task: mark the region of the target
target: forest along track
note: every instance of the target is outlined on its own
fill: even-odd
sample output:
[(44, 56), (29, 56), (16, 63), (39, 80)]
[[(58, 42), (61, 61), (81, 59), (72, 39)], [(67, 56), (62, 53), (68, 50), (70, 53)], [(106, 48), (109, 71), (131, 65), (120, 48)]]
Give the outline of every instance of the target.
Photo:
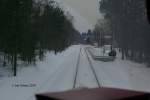
[[(96, 74), (95, 70), (89, 57), (88, 54), (84, 48), (80, 48), (80, 49), (77, 62), (76, 67), (75, 74), (74, 78), (73, 89), (76, 88), (82, 88), (86, 87), (89, 88), (91, 85), (91, 81), (87, 81), (88, 79), (91, 80), (92, 80), (93, 83), (97, 85), (95, 86), (101, 87), (101, 85)], [(82, 75), (86, 72), (87, 73), (89, 74), (86, 76), (88, 77)], [(88, 64), (87, 66), (83, 66), (83, 63), (87, 63)], [(82, 84), (83, 81), (83, 83), (84, 85), (80, 87), (80, 83)], [(82, 73), (81, 69), (82, 70), (85, 68), (84, 72)], [(81, 62), (85, 60), (86, 60), (86, 62)], [(80, 58), (83, 58), (84, 56), (84, 60)], [(90, 77), (87, 76), (90, 75), (92, 76)], [(90, 71), (87, 70), (89, 69)], [(88, 82), (90, 83), (85, 83)], [(92, 78), (90, 79), (88, 78)], [(85, 82), (84, 80), (85, 78)], [(80, 82), (81, 80), (82, 82)], [(82, 54), (83, 53), (85, 54)], [(88, 86), (89, 84), (89, 87)]]

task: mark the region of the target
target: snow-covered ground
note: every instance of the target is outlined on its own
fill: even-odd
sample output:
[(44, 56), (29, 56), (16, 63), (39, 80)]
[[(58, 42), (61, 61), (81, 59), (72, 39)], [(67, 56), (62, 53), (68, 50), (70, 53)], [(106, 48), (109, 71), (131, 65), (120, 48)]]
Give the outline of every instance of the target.
[[(71, 72), (69, 71), (73, 70), (71, 71), (75, 70), (70, 66), (75, 66), (73, 65), (77, 63), (76, 62), (75, 60), (77, 60), (76, 55), (78, 55), (78, 50), (80, 46), (72, 46), (65, 51), (61, 53), (56, 55), (52, 53), (47, 53), (45, 60), (42, 62), (37, 62), (36, 66), (24, 66), (20, 71), (19, 69), (18, 76), (16, 77), (1, 77), (0, 80), (0, 100), (29, 100), (36, 94), (34, 93), (43, 92), (49, 91), (58, 91), (66, 89), (69, 87), (69, 84), (72, 85), (68, 80), (68, 82), (64, 83), (62, 82), (65, 82), (65, 77), (64, 78), (59, 76), (61, 74), (68, 74), (68, 77), (72, 80), (74, 78), (70, 77)], [(46, 82), (49, 82), (50, 86), (48, 89), (45, 85), (49, 84)], [(58, 83), (57, 80), (58, 80), (63, 83)], [(65, 69), (66, 66), (67, 70), (62, 70)], [(68, 73), (65, 72), (70, 72), (70, 74)], [(69, 61), (70, 65), (68, 63)], [(63, 75), (65, 76), (67, 75)], [(69, 83), (67, 84), (65, 83)], [(69, 68), (70, 67), (70, 70)], [(65, 86), (66, 85), (66, 88)]]
[[(72, 89), (73, 87), (76, 72), (78, 57), (79, 53), (80, 51), (80, 57), (79, 66), (77, 77), (76, 86), (74, 87), (87, 87), (89, 88), (98, 87), (96, 81), (89, 65), (88, 59), (87, 59), (85, 51), (87, 46), (81, 45), (76, 45), (68, 48), (68, 49), (61, 53), (56, 55), (51, 52), (47, 54), (45, 60), (42, 62), (37, 62), (36, 66), (24, 66), (19, 70), (18, 75), (17, 77), (0, 77), (0, 100), (35, 100), (34, 96), (36, 93), (51, 92), (63, 91)], [(133, 62), (125, 60), (121, 60), (119, 54), (117, 57), (115, 61), (108, 62), (104, 62), (96, 60), (93, 60), (89, 53), (88, 54), (91, 60), (99, 81), (102, 86), (105, 87), (112, 87), (128, 89), (143, 91), (147, 91), (150, 92), (150, 68), (147, 68), (144, 64), (140, 64)], [(98, 53), (96, 49), (93, 49), (92, 52), (98, 55), (99, 51)], [(82, 48), (81, 53), (80, 48)]]
[[(145, 64), (141, 64), (137, 63), (127, 60), (121, 60), (121, 56), (118, 52), (117, 54), (117, 58), (112, 62), (104, 62), (91, 59), (94, 65), (95, 70), (98, 75), (100, 81), (102, 85), (108, 87), (112, 87), (128, 89), (136, 90), (141, 91), (146, 91), (150, 92), (150, 68), (146, 67), (146, 65)], [(103, 51), (99, 48), (91, 48), (93, 53), (93, 55), (97, 55), (101, 56), (102, 54), (103, 53), (99, 51)]]

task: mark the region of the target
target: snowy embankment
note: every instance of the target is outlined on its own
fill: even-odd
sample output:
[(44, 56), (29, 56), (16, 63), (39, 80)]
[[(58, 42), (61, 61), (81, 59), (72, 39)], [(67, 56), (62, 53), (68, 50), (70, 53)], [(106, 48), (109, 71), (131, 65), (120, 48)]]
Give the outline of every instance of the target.
[[(112, 62), (105, 62), (94, 60), (91, 58), (92, 61), (97, 74), (100, 81), (103, 86), (110, 87), (120, 88), (136, 90), (141, 91), (145, 91), (150, 92), (150, 68), (146, 67), (146, 65), (145, 64), (141, 64), (127, 60), (121, 60), (121, 57), (119, 53), (118, 52), (116, 60)], [(93, 50), (91, 50), (94, 56), (95, 55), (101, 55), (101, 52), (98, 51), (102, 51), (98, 48), (93, 48)]]
[(102, 48), (97, 48), (99, 49), (94, 48), (94, 49), (90, 47), (87, 48), (87, 49), (90, 54), (94, 60), (97, 60), (106, 62), (110, 61), (114, 61), (115, 57), (112, 57), (108, 56), (108, 53), (104, 52)]
[[(0, 99), (3, 100), (31, 100), (31, 99), (34, 95), (42, 90), (42, 92), (45, 92), (52, 89), (52, 91), (58, 91), (57, 88), (58, 90), (57, 84), (62, 84), (60, 83), (53, 83), (58, 81), (54, 81), (56, 78), (62, 81), (64, 80), (59, 78), (60, 76), (57, 77), (58, 73), (66, 67), (67, 67), (67, 64), (65, 64), (66, 61), (70, 59), (72, 60), (73, 58), (74, 63), (76, 63), (77, 57), (71, 55), (77, 55), (79, 51), (79, 47), (77, 46), (72, 46), (63, 52), (59, 54), (55, 55), (55, 54), (51, 52), (46, 54), (46, 57), (44, 61), (43, 62), (39, 61), (37, 62), (36, 66), (22, 66), (22, 69), (18, 71), (18, 76), (16, 77), (1, 77), (0, 82)], [(54, 84), (50, 87), (46, 87), (46, 83), (47, 84), (51, 84), (51, 82)], [(70, 63), (73, 65), (73, 62)], [(45, 86), (43, 86), (44, 84)], [(56, 88), (55, 86), (56, 84)], [(65, 70), (66, 72), (66, 69)]]

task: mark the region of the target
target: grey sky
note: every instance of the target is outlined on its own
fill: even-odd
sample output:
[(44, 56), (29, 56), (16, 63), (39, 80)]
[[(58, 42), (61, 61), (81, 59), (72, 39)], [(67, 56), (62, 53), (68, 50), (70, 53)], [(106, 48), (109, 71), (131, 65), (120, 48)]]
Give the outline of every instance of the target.
[(77, 25), (74, 25), (78, 28), (79, 28), (80, 31), (87, 31), (88, 28), (90, 28), (96, 24), (97, 19), (101, 18), (101, 16), (98, 9), (99, 7), (98, 8), (99, 3), (98, 5), (98, 0), (60, 0), (66, 5), (64, 6), (68, 6), (68, 8), (67, 8), (73, 15), (75, 19), (75, 24)]

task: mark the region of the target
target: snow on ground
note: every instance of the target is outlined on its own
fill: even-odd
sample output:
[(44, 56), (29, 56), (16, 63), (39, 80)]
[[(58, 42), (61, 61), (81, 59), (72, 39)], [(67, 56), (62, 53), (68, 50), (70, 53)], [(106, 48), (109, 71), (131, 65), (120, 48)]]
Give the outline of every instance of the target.
[(103, 49), (101, 48), (99, 48), (87, 47), (87, 49), (90, 53), (91, 52), (92, 55), (95, 56), (108, 56), (108, 55), (103, 53)]
[[(141, 64), (129, 61), (130, 60), (121, 60), (120, 54), (118, 54), (116, 60), (112, 62), (105, 62), (94, 60), (91, 58), (92, 61), (97, 74), (98, 74), (98, 77), (102, 85), (108, 87), (112, 87), (128, 89), (143, 91), (147, 91), (150, 92), (150, 68), (146, 67), (146, 65), (145, 64)], [(102, 53), (97, 51), (100, 51), (96, 49), (99, 49), (97, 48), (93, 48), (95, 49), (91, 50), (94, 54), (95, 55), (102, 55)]]
[[(44, 84), (49, 80), (48, 82), (51, 83), (51, 77), (52, 79), (53, 86), (54, 85), (59, 83), (53, 83), (55, 79), (58, 79), (57, 74), (61, 71), (62, 67), (70, 67), (65, 64), (66, 60), (69, 60), (66, 58), (70, 58), (72, 57), (75, 59), (76, 59), (75, 56), (72, 56), (73, 55), (77, 53), (78, 53), (78, 46), (73, 46), (71, 47), (65, 51), (59, 54), (55, 55), (52, 53), (47, 53), (45, 61), (41, 62), (37, 62), (37, 65), (35, 66), (31, 66), (23, 67), (20, 71), (19, 69), (18, 76), (16, 77), (5, 77), (1, 78), (0, 87), (0, 99), (3, 100), (29, 100), (36, 92), (42, 88), (43, 84)], [(61, 80), (60, 77), (59, 75), (59, 80)], [(73, 58), (72, 60), (74, 61)], [(56, 86), (57, 88), (57, 85)]]
[[(88, 61), (86, 57), (84, 49), (88, 46), (80, 45), (76, 46), (72, 46), (63, 52), (56, 55), (51, 52), (46, 54), (46, 58), (43, 62), (39, 61), (36, 66), (22, 66), (21, 70), (20, 68), (17, 77), (0, 77), (0, 99), (3, 100), (35, 100), (34, 96), (36, 93), (51, 92), (63, 91), (72, 89), (74, 81), (77, 61), (80, 48), (82, 48), (80, 61), (79, 64), (79, 70), (77, 78), (77, 86), (75, 87), (87, 87), (91, 88), (97, 86), (96, 82), (89, 67)], [(124, 60), (124, 61), (120, 59), (120, 55), (118, 55), (115, 61), (108, 62), (104, 62), (96, 60), (93, 60), (91, 56), (90, 59), (91, 60), (99, 80), (100, 84), (102, 84), (102, 86), (128, 89), (143, 91), (147, 91), (150, 92), (150, 68), (147, 68), (144, 64), (140, 64), (126, 60)], [(95, 55), (100, 55), (100, 53), (95, 47), (92, 51)]]

